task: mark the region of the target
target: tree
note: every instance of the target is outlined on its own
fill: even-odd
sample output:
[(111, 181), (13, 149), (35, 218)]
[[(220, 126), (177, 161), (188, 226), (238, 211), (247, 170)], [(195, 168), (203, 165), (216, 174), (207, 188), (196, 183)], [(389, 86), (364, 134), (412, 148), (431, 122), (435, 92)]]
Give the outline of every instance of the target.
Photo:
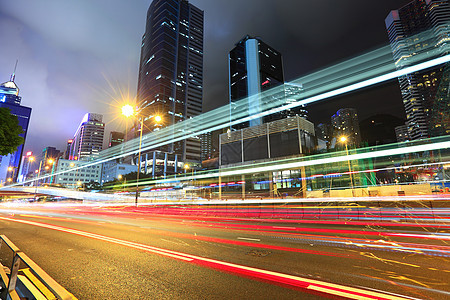
[(23, 134), (23, 129), (19, 124), (17, 116), (11, 114), (10, 109), (4, 107), (0, 107), (0, 155), (6, 155), (14, 153), (20, 145), (24, 144), (24, 138), (18, 135)]

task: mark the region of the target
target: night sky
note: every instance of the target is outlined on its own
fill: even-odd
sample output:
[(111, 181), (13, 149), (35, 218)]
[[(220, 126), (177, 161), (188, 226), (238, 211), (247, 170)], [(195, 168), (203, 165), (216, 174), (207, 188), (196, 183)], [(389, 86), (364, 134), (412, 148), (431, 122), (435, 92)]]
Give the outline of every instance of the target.
[[(124, 131), (124, 122), (118, 120), (119, 106), (125, 97), (134, 97), (136, 93), (141, 38), (145, 28), (146, 13), (151, 0), (84, 0), (70, 1), (48, 0), (16, 0), (2, 2), (0, 6), (0, 82), (8, 81), (17, 58), (19, 62), (15, 80), (19, 87), (23, 105), (33, 108), (25, 150), (32, 150), (40, 153), (45, 146), (53, 146), (64, 151), (66, 140), (72, 138), (85, 112), (103, 113), (107, 131), (115, 130)], [(247, 34), (261, 37), (263, 41), (281, 52), (283, 56), (285, 77), (287, 81), (303, 76), (325, 67), (388, 44), (384, 20), (390, 10), (400, 8), (410, 0), (277, 0), (229, 0), (225, 1), (203, 0), (193, 0), (189, 2), (205, 11), (204, 62), (204, 111), (224, 105), (228, 100), (228, 78), (227, 55), (237, 41)], [(388, 84), (309, 106), (310, 118), (314, 123), (329, 122), (330, 117), (339, 107), (354, 107), (359, 111), (360, 120), (377, 113), (389, 113), (403, 118), (404, 114), (398, 83), (393, 81)]]

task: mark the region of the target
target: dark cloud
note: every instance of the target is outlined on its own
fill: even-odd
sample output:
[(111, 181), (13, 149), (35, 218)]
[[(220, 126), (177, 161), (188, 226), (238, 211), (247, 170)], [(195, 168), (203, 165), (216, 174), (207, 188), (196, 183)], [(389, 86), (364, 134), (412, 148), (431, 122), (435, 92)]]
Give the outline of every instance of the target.
[[(114, 106), (122, 95), (135, 96), (141, 37), (144, 31), (147, 11), (150, 1), (88, 0), (67, 1), (47, 0), (34, 1), (16, 0), (3, 3), (0, 13), (0, 81), (7, 81), (13, 68), (15, 60), (19, 59), (16, 81), (21, 89), (22, 104), (33, 108), (27, 147), (37, 151), (51, 145), (63, 149), (65, 140), (71, 137), (85, 112), (103, 112), (108, 130), (120, 130), (122, 123), (113, 120), (118, 109)], [(228, 78), (227, 55), (237, 41), (247, 34), (258, 36), (283, 54), (286, 80), (291, 80), (387, 43), (387, 36), (384, 26), (384, 19), (390, 10), (406, 4), (408, 0), (384, 0), (372, 1), (350, 0), (278, 0), (230, 0), (226, 1), (192, 0), (193, 4), (205, 11), (204, 109), (208, 110), (226, 104), (228, 97)], [(376, 98), (394, 98), (398, 105), (388, 108), (397, 114), (401, 114), (401, 103), (397, 85), (391, 84), (379, 91), (370, 91), (339, 98), (326, 105), (322, 104), (310, 107), (311, 115), (319, 121), (341, 104), (356, 106), (360, 111), (373, 106)]]

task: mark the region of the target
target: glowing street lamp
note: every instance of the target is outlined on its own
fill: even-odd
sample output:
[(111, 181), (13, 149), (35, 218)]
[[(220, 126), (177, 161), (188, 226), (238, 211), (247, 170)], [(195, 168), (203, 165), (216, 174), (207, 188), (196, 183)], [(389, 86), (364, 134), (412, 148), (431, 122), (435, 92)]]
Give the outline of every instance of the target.
[(128, 118), (129, 117), (133, 115), (134, 113), (134, 108), (130, 105), (128, 104), (122, 107), (122, 114)]
[(354, 195), (354, 190), (353, 179), (351, 165), (349, 158), (349, 155), (347, 143), (347, 137), (343, 136), (341, 136), (340, 139), (341, 142), (345, 144), (346, 153), (348, 160), (347, 158), (348, 164), (349, 174), (351, 183), (352, 195), (353, 197)]
[(12, 182), (14, 177), (15, 177), (15, 169), (18, 167), (10, 166), (7, 169), (7, 170), (10, 174), (11, 172), (10, 176), (11, 177), (6, 180), (11, 183)]
[[(122, 114), (127, 118), (133, 115), (134, 115), (140, 119), (140, 136), (139, 143), (138, 160), (137, 164), (138, 168), (137, 172), (136, 185), (135, 203), (136, 207), (138, 205), (139, 185), (139, 180), (141, 160), (141, 148), (142, 144), (143, 124), (144, 118), (138, 114), (138, 112), (130, 105), (128, 104), (122, 107)], [(160, 123), (162, 121), (162, 117), (158, 115), (154, 116), (153, 115), (154, 120), (156, 123)]]

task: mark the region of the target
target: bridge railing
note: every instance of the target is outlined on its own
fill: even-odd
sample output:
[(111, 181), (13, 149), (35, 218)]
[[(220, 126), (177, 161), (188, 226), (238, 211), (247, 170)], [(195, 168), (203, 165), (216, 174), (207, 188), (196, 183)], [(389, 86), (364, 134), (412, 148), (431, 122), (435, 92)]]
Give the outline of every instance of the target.
[(35, 293), (40, 295), (39, 299), (49, 299), (72, 300), (76, 298), (60, 285), (15, 245), (4, 235), (0, 235), (0, 248), (4, 245), (12, 252), (12, 259), (10, 268), (0, 265), (0, 288), (0, 299), (20, 300), (25, 295), (36, 296)]

